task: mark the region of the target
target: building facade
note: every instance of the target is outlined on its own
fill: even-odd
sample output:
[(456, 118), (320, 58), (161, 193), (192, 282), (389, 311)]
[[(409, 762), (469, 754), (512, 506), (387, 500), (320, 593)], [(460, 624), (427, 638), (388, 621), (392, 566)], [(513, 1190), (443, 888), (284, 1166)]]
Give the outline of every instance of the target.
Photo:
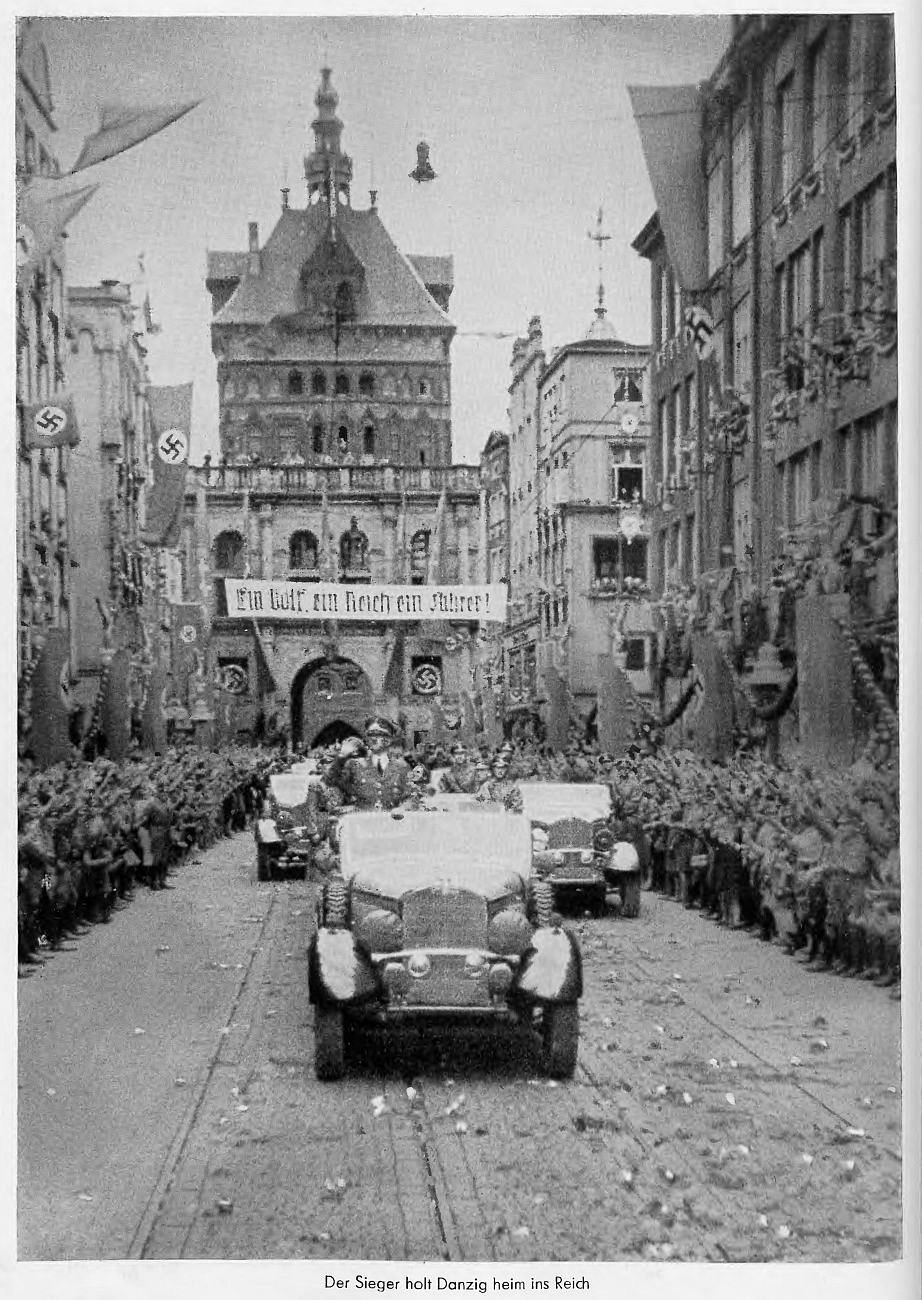
[[(72, 449), (68, 446), (30, 447), (26, 427), (27, 407), (54, 401), (65, 391), (65, 239), (53, 240), (45, 255), (17, 266), (16, 288), (17, 520), (18, 614), (18, 668), (21, 684), (34, 672), (51, 636), (53, 647), (68, 685), (72, 660), (70, 601), (70, 552), (68, 488)], [(48, 61), (39, 23), (23, 21), (17, 31), (16, 68), (16, 186), (61, 172), (55, 154), (56, 125)], [(23, 700), (21, 722), (29, 730), (31, 723), (29, 702)]]
[[(799, 668), (799, 740), (830, 756), (846, 755), (891, 712), (895, 699), (897, 433), (895, 97), (892, 18), (886, 15), (737, 17), (729, 47), (700, 95), (700, 207), (683, 215), (707, 232), (702, 264), (684, 283), (664, 229), (676, 214), (659, 211), (633, 243), (651, 263), (651, 297), (654, 328), (651, 403), (655, 508), (651, 574), (657, 594), (669, 603), (692, 589), (699, 622), (731, 634), (738, 660), (752, 662), (760, 644), (774, 646), (786, 668)], [(859, 663), (871, 663), (883, 698), (859, 701), (849, 717), (839, 708), (832, 722), (820, 719), (830, 692), (849, 696), (853, 669), (861, 678)], [(687, 308), (702, 308), (713, 325), (712, 355), (701, 362), (686, 324)]]
[(544, 721), (561, 687), (568, 717), (584, 726), (596, 707), (600, 655), (616, 654), (636, 690), (649, 694), (653, 627), (648, 603), (647, 410), (645, 391), (648, 347), (623, 342), (607, 317), (601, 297), (588, 335), (545, 355), (540, 318), (531, 319), (527, 338), (517, 340), (513, 349), (510, 400), (508, 540), (511, 616), (505, 647), (508, 711)]
[(187, 601), (200, 604), (209, 630), (211, 670), (239, 668), (247, 683), (228, 726), (238, 731), (289, 730), (293, 743), (309, 746), (359, 728), (370, 712), (383, 711), (401, 724), (408, 738), (438, 731), (469, 711), (474, 628), (444, 623), (244, 622), (227, 616), (223, 583), (226, 577), (281, 578), (306, 584), (324, 579), (363, 583), (475, 582), (479, 575), (479, 472), (476, 466), (451, 465), (451, 344), (454, 327), (447, 313), (453, 278), (451, 257), (406, 257), (396, 248), (381, 220), (374, 191), (367, 209), (352, 206), (352, 161), (341, 148), (342, 126), (328, 68), (315, 98), (314, 148), (305, 160), (306, 206), (294, 209), (285, 190), (279, 220), (264, 246), (251, 224), (247, 251), (209, 253), (207, 287), (213, 299), (212, 345), (218, 363), (221, 457), (189, 475), (183, 532)]
[(81, 429), (81, 447), (71, 466), (72, 547), (80, 562), (71, 579), (78, 703), (91, 710), (103, 672), (104, 651), (120, 646), (139, 652), (144, 642), (145, 603), (150, 587), (146, 549), (143, 543), (147, 489), (152, 473), (146, 351), (136, 330), (136, 316), (129, 285), (106, 280), (96, 287), (69, 286), (67, 295), (71, 338), (68, 368), (71, 389)]

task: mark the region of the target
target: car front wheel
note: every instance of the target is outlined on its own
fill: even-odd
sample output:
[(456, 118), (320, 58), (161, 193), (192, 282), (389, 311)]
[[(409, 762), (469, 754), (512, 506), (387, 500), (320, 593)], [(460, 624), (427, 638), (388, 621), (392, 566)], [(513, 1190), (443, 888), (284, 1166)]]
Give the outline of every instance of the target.
[(318, 1079), (324, 1081), (333, 1081), (342, 1078), (345, 1068), (345, 1047), (343, 1013), (340, 1007), (323, 1007), (315, 1004), (314, 1011), (315, 1056), (315, 1074)]
[(552, 1078), (569, 1078), (573, 1075), (577, 1060), (579, 1036), (579, 1015), (577, 1002), (547, 1005), (543, 1011), (542, 1030), (545, 1070)]

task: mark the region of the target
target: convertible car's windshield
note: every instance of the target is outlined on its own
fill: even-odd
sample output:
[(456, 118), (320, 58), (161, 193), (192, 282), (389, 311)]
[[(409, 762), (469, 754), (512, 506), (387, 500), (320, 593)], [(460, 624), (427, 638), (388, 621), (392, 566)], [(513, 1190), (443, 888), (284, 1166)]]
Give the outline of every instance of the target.
[(451, 888), (473, 888), (490, 898), (521, 889), (530, 869), (531, 845), (530, 826), (527, 818), (507, 813), (466, 811), (458, 813), (407, 812), (396, 817), (387, 813), (354, 813), (342, 821), (340, 843), (342, 872), (356, 884), (393, 897), (424, 886), (441, 884)]

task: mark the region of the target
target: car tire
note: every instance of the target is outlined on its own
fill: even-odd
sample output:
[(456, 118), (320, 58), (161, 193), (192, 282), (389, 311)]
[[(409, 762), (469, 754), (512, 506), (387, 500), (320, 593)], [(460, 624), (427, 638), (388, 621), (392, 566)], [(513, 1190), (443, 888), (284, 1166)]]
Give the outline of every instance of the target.
[(577, 1002), (546, 1005), (542, 1015), (542, 1034), (545, 1072), (554, 1079), (572, 1078), (576, 1065), (579, 1039), (579, 1011)]
[(345, 1051), (344, 1018), (342, 1009), (338, 1007), (315, 1005), (314, 1010), (315, 1064), (315, 1075), (319, 1081), (334, 1081), (342, 1078), (345, 1068)]
[(271, 880), (271, 864), (267, 846), (261, 843), (257, 845), (257, 879), (262, 882)]
[(597, 918), (601, 918), (606, 915), (607, 907), (607, 897), (606, 892), (603, 888), (592, 898), (591, 911), (592, 915)]
[(641, 896), (641, 883), (639, 875), (632, 875), (621, 884), (620, 888), (622, 903), (622, 916), (629, 918), (636, 918), (640, 914)]

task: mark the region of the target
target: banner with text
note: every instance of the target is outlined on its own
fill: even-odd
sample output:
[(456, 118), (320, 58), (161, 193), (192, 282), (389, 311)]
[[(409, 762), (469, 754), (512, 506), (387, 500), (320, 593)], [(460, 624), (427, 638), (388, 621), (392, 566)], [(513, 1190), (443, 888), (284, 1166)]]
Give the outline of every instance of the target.
[(504, 584), (431, 586), (354, 584), (326, 582), (310, 583), (225, 578), (227, 612), (230, 617), (299, 620), (306, 619), (380, 621), (452, 620), (505, 621), (507, 590)]

